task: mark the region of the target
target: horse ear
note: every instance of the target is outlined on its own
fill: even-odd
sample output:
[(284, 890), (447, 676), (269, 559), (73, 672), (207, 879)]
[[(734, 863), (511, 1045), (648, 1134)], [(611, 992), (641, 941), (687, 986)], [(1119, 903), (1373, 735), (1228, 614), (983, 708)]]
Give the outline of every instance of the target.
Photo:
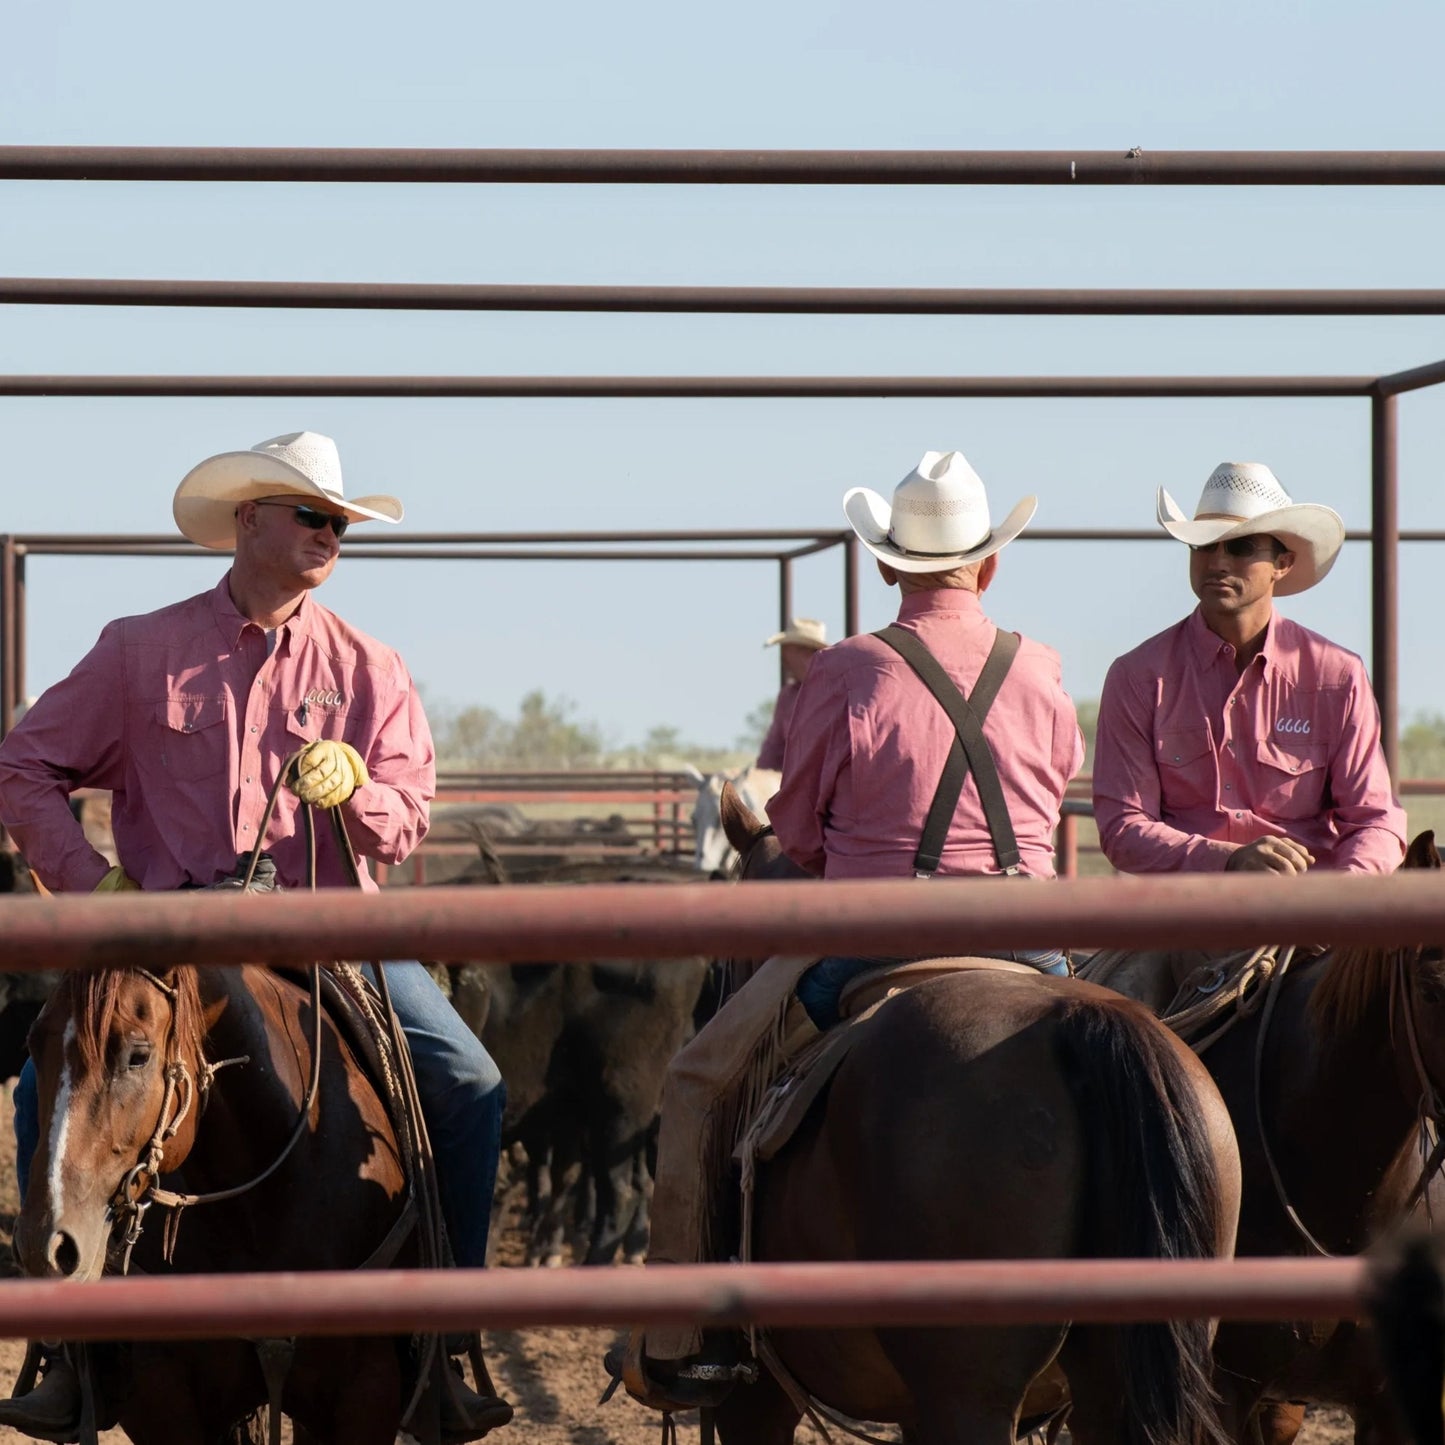
[(722, 787), (719, 804), (720, 819), (726, 836), (732, 847), (740, 853), (745, 851), (766, 826), (744, 802), (731, 781), (725, 781)]
[(1433, 830), (1424, 830), (1415, 837), (1410, 844), (1403, 864), (1404, 868), (1441, 870), (1442, 861), (1435, 845)]

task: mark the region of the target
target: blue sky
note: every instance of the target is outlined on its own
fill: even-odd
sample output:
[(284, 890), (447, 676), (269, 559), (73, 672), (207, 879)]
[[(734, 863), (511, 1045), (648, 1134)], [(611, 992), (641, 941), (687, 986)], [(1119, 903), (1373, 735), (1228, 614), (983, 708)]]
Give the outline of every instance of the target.
[[(1445, 11), (1427, 4), (961, 4), (660, 6), (381, 4), (111, 5), (24, 0), (9, 6), (0, 64), (0, 143), (1097, 149), (1445, 147), (1438, 75)], [(889, 490), (926, 449), (962, 449), (985, 478), (998, 516), (1026, 491), (1040, 495), (1039, 526), (1151, 526), (1157, 484), (1189, 508), (1221, 459), (1265, 460), (1297, 498), (1334, 504), (1353, 527), (1369, 524), (1366, 401), (449, 401), (0, 399), (0, 531), (163, 531), (176, 480), (200, 457), (305, 427), (338, 437), (350, 492), (396, 491), (417, 531), (838, 525), (849, 485)], [(1445, 198), (1424, 190), (195, 186), (0, 183), (0, 274), (467, 281), (1014, 286), (1438, 286)], [(1440, 319), (744, 317), (388, 314), (7, 308), (0, 312), (0, 371), (691, 373), (1385, 372), (1445, 356)], [(510, 709), (532, 687), (571, 697), (621, 741), (666, 723), (701, 741), (728, 742), (773, 682), (774, 569), (770, 565), (392, 564), (356, 560), (338, 570), (322, 600), (401, 650), (432, 698)], [(995, 619), (1058, 647), (1075, 697), (1095, 697), (1109, 661), (1192, 606), (1179, 546), (1072, 546), (1023, 540), (1009, 549), (989, 603)], [(31, 563), (31, 689), (59, 677), (111, 616), (151, 608), (210, 584), (224, 564), (55, 560)], [(1402, 525), (1445, 528), (1445, 398), (1426, 392), (1401, 400)], [(1434, 631), (1436, 550), (1418, 545), (1403, 557), (1403, 709), (1444, 709)], [(1322, 588), (1284, 604), (1290, 614), (1362, 652), (1369, 648), (1366, 549), (1353, 545)], [(841, 624), (840, 568), (833, 559), (798, 567), (797, 610)], [(888, 621), (893, 595), (869, 581), (864, 625)]]

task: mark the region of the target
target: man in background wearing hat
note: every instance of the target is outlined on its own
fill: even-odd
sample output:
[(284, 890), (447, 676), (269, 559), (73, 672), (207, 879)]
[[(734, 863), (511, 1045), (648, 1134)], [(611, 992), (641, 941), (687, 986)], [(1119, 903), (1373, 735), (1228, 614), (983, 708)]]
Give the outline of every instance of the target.
[[(1390, 873), (1403, 859), (1405, 817), (1394, 795), (1381, 747), (1379, 714), (1361, 658), (1276, 612), (1273, 598), (1302, 593), (1328, 575), (1345, 537), (1343, 521), (1330, 507), (1294, 503), (1267, 465), (1224, 462), (1209, 477), (1192, 520), (1161, 487), (1157, 507), (1159, 524), (1190, 548), (1188, 576), (1199, 604), (1190, 615), (1112, 663), (1099, 706), (1093, 800), (1103, 852), (1118, 870), (1130, 873), (1231, 870), (1295, 876), (1314, 867), (1362, 873)], [(1147, 1001), (1163, 1008), (1181, 977), (1178, 959), (1169, 975), (1159, 973)]]
[(796, 703), (800, 687), (817, 652), (826, 647), (826, 629), (822, 622), (807, 618), (794, 618), (787, 629), (768, 638), (764, 646), (779, 645), (784, 680), (777, 699), (770, 725), (759, 751), (756, 767), (777, 771), (782, 769), (788, 730)]
[[(308, 871), (302, 805), (340, 809), (360, 860), (362, 888), (376, 891), (364, 859), (400, 863), (425, 836), (434, 786), (434, 751), (421, 703), (398, 653), (346, 624), (309, 596), (335, 569), (342, 535), (353, 521), (401, 521), (402, 504), (389, 495), (346, 500), (335, 443), (304, 431), (210, 458), (184, 477), (174, 497), (174, 517), (183, 535), (205, 547), (235, 553), (232, 567), (213, 589), (155, 613), (113, 621), (70, 675), (45, 693), (0, 745), (0, 816), (42, 884), (55, 891), (167, 890), (222, 885), (254, 847), (270, 790), (288, 757), (300, 753), (263, 840), (281, 887), (304, 888)], [(496, 1067), (419, 963), (385, 964), (394, 1006), (410, 1043), (453, 1252), (461, 1266), (483, 1266), (506, 1093)], [(80, 1409), (76, 1372), (59, 1357), (32, 1394), (0, 1405), (0, 1422), (59, 1438)], [(111, 866), (87, 841), (66, 800), (76, 787), (111, 789), (119, 866)], [(489, 1392), (444, 1401), (444, 1439), (474, 1440), (512, 1413)], [(27, 1066), (15, 1094), (18, 1169), (23, 1192), (39, 1131), (34, 1070)], [(317, 830), (317, 884), (335, 887), (350, 881), (329, 829)]]
[[(844, 498), (845, 515), (878, 564), (884, 581), (902, 592), (898, 624), (882, 634), (849, 638), (817, 653), (798, 694), (789, 732), (781, 787), (767, 809), (787, 855), (807, 873), (827, 878), (1053, 876), (1053, 838), (1066, 785), (1083, 761), (1083, 742), (1055, 651), (997, 628), (982, 611), (981, 596), (997, 575), (999, 553), (1032, 519), (1037, 498), (1024, 498), (998, 527), (992, 527), (983, 483), (960, 453), (929, 452), (894, 492), (892, 505), (867, 488), (852, 489)], [(672, 1063), (664, 1087), (649, 1261), (699, 1262), (718, 1250), (714, 1203), (725, 1181), (712, 1175), (732, 1144), (715, 1138), (735, 1093), (746, 1095), (768, 1080), (748, 1077), (748, 1062), (784, 1016), (784, 1057), (837, 1021), (839, 998), (849, 979), (897, 960), (781, 957), (768, 960)], [(708, 1403), (729, 1385), (726, 1338), (703, 1340), (694, 1327), (649, 1328), (644, 1349), (634, 1340), (629, 1388), (655, 1406)], [(942, 689), (966, 693), (984, 734), (981, 750), (961, 739), (930, 676), (930, 662), (944, 674)], [(1066, 975), (1068, 963), (1057, 949), (996, 955)], [(968, 778), (947, 765), (966, 756)]]

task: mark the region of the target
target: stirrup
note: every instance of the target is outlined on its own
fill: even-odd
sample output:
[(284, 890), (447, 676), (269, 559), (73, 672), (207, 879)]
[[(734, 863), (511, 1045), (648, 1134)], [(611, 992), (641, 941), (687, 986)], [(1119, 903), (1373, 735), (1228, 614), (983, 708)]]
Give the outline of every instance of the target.
[(654, 1374), (644, 1350), (645, 1332), (639, 1328), (632, 1331), (624, 1348), (615, 1347), (604, 1355), (603, 1365), (611, 1380), (599, 1403), (606, 1403), (621, 1385), (631, 1397), (647, 1407), (670, 1414), (719, 1406), (739, 1383), (753, 1383), (757, 1378), (757, 1365), (750, 1363), (719, 1363), (697, 1360), (682, 1363), (664, 1379)]
[(459, 1360), (448, 1360), (441, 1390), (440, 1415), (440, 1437), (443, 1445), (459, 1445), (482, 1438), (492, 1430), (510, 1423), (514, 1413), (512, 1405), (497, 1395), (481, 1353), (479, 1337), (472, 1335), (467, 1352), (477, 1383), (476, 1391), (466, 1384)]

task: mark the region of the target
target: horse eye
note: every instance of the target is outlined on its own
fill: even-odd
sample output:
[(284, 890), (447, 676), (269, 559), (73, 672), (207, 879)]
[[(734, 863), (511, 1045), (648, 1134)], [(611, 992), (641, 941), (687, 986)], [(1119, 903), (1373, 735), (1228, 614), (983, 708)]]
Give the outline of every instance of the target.
[(146, 1040), (136, 1040), (129, 1043), (126, 1048), (125, 1067), (131, 1070), (144, 1068), (149, 1062), (152, 1054), (152, 1044)]

